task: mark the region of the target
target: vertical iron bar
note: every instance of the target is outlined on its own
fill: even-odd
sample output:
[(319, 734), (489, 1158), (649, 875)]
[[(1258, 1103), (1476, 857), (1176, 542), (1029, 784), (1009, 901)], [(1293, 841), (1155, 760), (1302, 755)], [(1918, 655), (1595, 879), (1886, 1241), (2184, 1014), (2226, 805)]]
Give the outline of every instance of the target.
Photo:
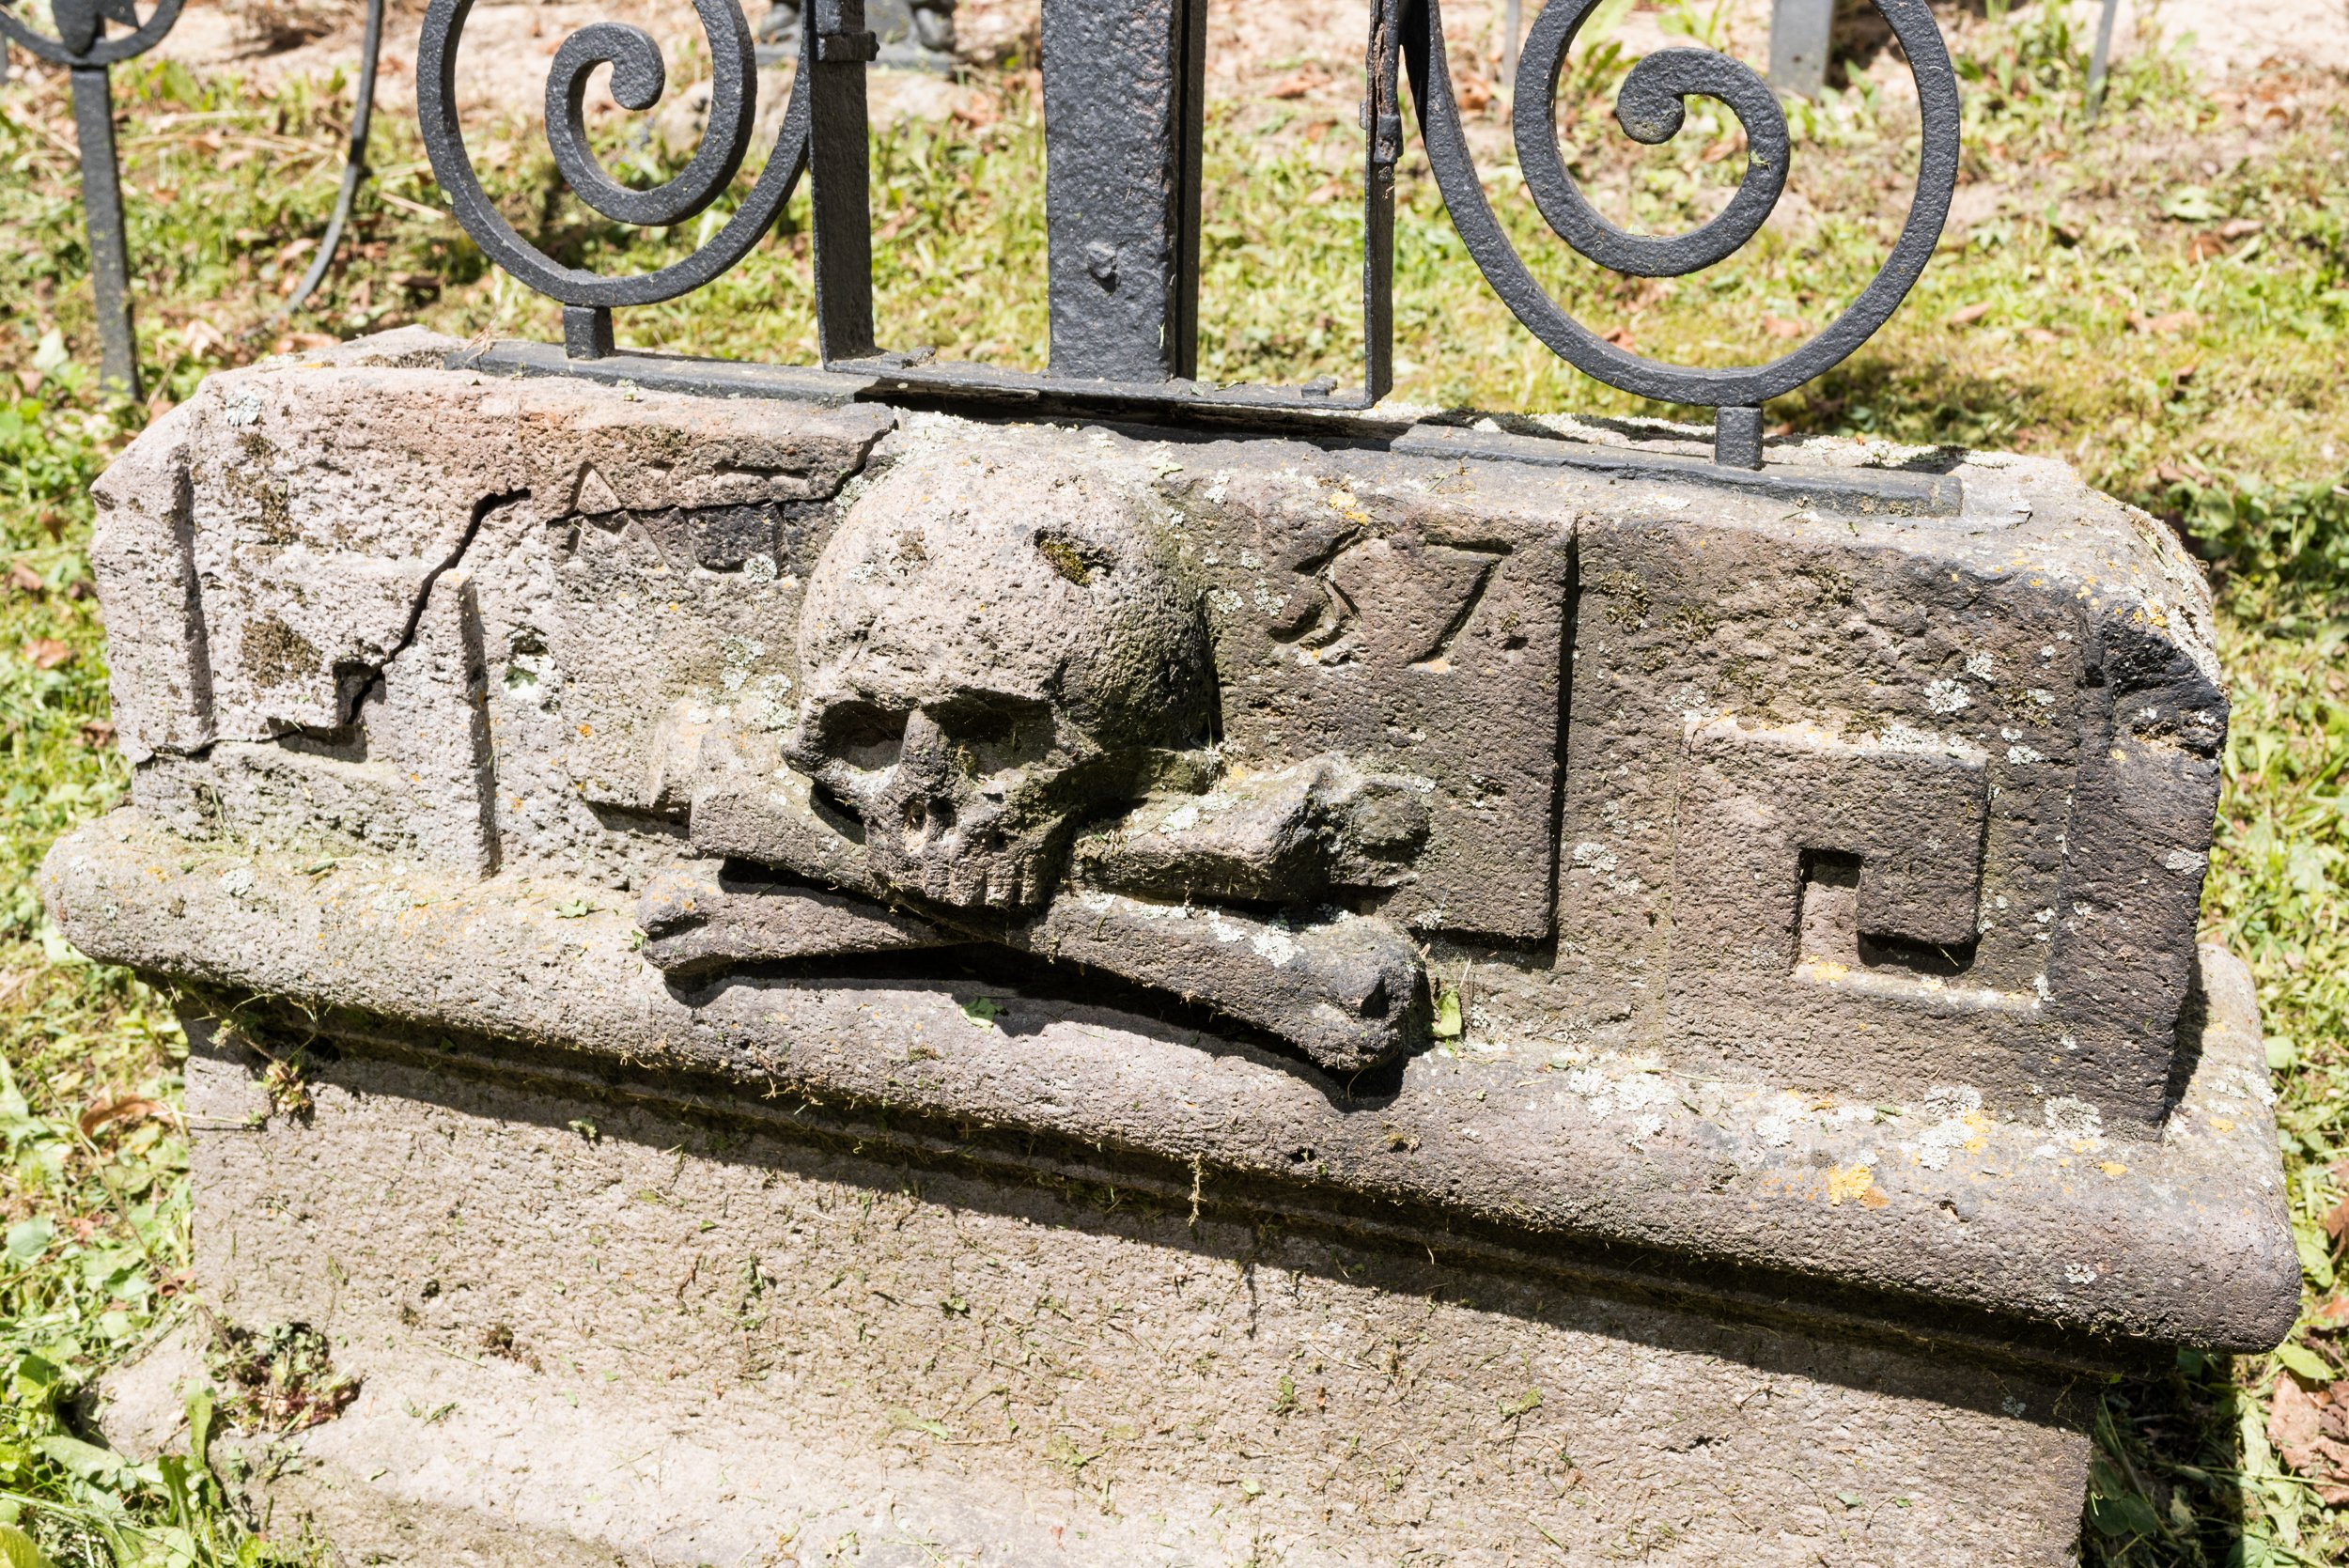
[(1173, 219), (1177, 234), (1169, 361), (1173, 377), (1189, 380), (1196, 376), (1203, 186), (1205, 74), (1207, 0), (1182, 0), (1180, 91), (1181, 104), (1177, 129), (1179, 167)]
[(1761, 408), (1757, 406), (1732, 406), (1716, 408), (1716, 462), (1723, 467), (1757, 470), (1763, 467)]
[(877, 351), (872, 301), (868, 129), (865, 67), (878, 54), (878, 39), (865, 26), (864, 0), (811, 0), (802, 11), (800, 73), (810, 101), (809, 168), (814, 266), (819, 355), (824, 364), (868, 357)]
[(569, 360), (595, 360), (609, 357), (614, 352), (613, 313), (609, 307), (564, 305), (562, 313), (565, 354)]
[(97, 318), (101, 348), (101, 383), (135, 400), (142, 396), (128, 287), (127, 244), (111, 108), (108, 67), (77, 65), (70, 68)]
[(2092, 52), (2087, 86), (2086, 118), (2092, 123), (2099, 116), (2107, 83), (2111, 45), (2120, 0), (2104, 0)]
[(1192, 375), (1196, 365), (1200, 146), (1204, 90), (1205, 0), (1044, 0), (1042, 65), (1045, 96), (1051, 374), (1149, 382)]
[(1364, 392), (1366, 404), (1375, 404), (1392, 390), (1392, 295), (1395, 175), (1403, 146), (1403, 123), (1400, 112), (1399, 75), (1402, 0), (1374, 0), (1366, 65), (1366, 91), (1363, 102), (1365, 147), (1363, 228), (1363, 272)]
[(1774, 0), (1770, 39), (1768, 81), (1778, 91), (1813, 99), (1824, 89), (1828, 63), (1834, 0)]
[(361, 64), (348, 153), (337, 198), (312, 265), (278, 314), (287, 317), (302, 307), (321, 284), (333, 264), (359, 187), (370, 171), (366, 163), (386, 0), (366, 0)]

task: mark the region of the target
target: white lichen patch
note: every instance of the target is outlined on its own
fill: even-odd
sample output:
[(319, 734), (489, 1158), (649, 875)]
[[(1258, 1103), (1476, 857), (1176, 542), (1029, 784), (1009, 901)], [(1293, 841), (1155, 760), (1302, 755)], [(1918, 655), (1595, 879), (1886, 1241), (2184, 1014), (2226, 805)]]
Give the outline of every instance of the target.
[(2043, 1106), (2044, 1120), (2050, 1131), (2060, 1136), (2076, 1140), (2101, 1141), (2101, 1111), (2094, 1104), (2077, 1096), (2051, 1096)]
[(1805, 1118), (1807, 1108), (1801, 1099), (1790, 1092), (1781, 1092), (1770, 1103), (1770, 1108), (1754, 1125), (1754, 1140), (1766, 1148), (1782, 1148), (1791, 1144), (1796, 1127)]
[(1935, 1121), (1913, 1141), (1900, 1145), (1926, 1170), (1946, 1170), (1953, 1154), (1977, 1152), (1986, 1146), (1990, 1126), (1979, 1091), (1964, 1085), (1936, 1086), (1927, 1095), (1920, 1110)]
[(1953, 679), (1943, 679), (1930, 683), (1925, 690), (1927, 704), (1932, 712), (1942, 714), (1955, 713), (1968, 707), (1971, 703), (1970, 693), (1965, 685)]
[(1624, 1063), (1610, 1053), (1598, 1063), (1571, 1070), (1567, 1075), (1565, 1090), (1554, 1097), (1563, 1105), (1579, 1099), (1582, 1109), (1595, 1123), (1620, 1114), (1634, 1118), (1628, 1140), (1636, 1146), (1660, 1134), (1667, 1124), (1669, 1108), (1678, 1103), (1680, 1094), (1670, 1079), (1641, 1063)]
[(1635, 874), (1617, 875), (1619, 861), (1613, 850), (1596, 841), (1586, 841), (1574, 846), (1569, 862), (1575, 868), (1590, 871), (1613, 892), (1627, 896), (1643, 892), (1644, 884)]

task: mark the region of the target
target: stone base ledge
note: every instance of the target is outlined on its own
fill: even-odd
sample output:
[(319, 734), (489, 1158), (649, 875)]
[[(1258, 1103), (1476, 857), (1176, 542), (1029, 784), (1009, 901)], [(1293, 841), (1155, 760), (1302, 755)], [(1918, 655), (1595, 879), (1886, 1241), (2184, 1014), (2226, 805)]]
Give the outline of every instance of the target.
[(2272, 1104), (2251, 983), (2238, 961), (2205, 948), (2197, 1063), (2160, 1141), (2107, 1140), (2092, 1127), (1997, 1122), (1957, 1085), (1920, 1104), (1878, 1104), (1676, 1074), (1649, 1062), (1604, 1061), (1568, 1069), (1513, 1051), (1435, 1050), (1410, 1060), (1395, 1083), (1357, 1096), (1258, 1047), (1086, 1002), (1086, 976), (1040, 967), (1014, 982), (860, 974), (739, 976), (704, 990), (675, 990), (642, 958), (633, 920), (608, 890), (543, 877), (443, 877), (355, 856), (326, 863), (178, 837), (125, 809), (59, 842), (42, 872), (49, 905), (81, 951), (199, 987), (225, 1004), (252, 998), (309, 1014), (333, 1037), (625, 1096), (805, 1123), (943, 1151), (1044, 1147), (1053, 1166), (1205, 1198), (1270, 1193), (1283, 1212), (1453, 1245), (1475, 1241), (1586, 1276), (1657, 1280), (1812, 1314), (1875, 1320), (1926, 1336), (2014, 1344), (2067, 1361), (2107, 1365), (2146, 1346), (2264, 1349), (2297, 1314), (2298, 1264), (2274, 1169)]

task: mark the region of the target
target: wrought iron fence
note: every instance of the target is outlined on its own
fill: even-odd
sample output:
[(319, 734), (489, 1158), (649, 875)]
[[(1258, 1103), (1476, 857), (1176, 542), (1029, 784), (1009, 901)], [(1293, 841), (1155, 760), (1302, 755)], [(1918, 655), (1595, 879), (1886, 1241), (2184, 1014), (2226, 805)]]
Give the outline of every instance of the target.
[[(101, 383), (132, 398), (143, 396), (129, 290), (129, 250), (113, 124), (111, 67), (154, 48), (175, 26), (185, 0), (159, 0), (144, 23), (136, 13), (135, 0), (54, 0), (51, 11), (55, 36), (39, 33), (13, 12), (8, 0), (0, 0), (0, 81), (6, 81), (6, 41), (12, 39), (32, 54), (69, 69), (101, 349)], [(337, 200), (312, 264), (278, 312), (281, 318), (300, 308), (322, 283), (332, 265), (366, 166), (366, 163), (386, 0), (367, 0), (361, 66), (347, 159)], [(108, 24), (126, 30), (120, 38), (107, 37)]]
[[(110, 68), (152, 49), (176, 24), (184, 0), (159, 0), (145, 22), (139, 20), (132, 0), (53, 0), (54, 37), (35, 30), (7, 6), (0, 4), (0, 35), (39, 57), (69, 70), (101, 347), (101, 381), (134, 397), (141, 396), (129, 294), (129, 260), (112, 112)], [(119, 36), (108, 37), (109, 24), (122, 30)]]
[[(1454, 89), (1438, 0), (1371, 0), (1365, 67), (1361, 385), (1216, 387), (1195, 381), (1206, 0), (1045, 0), (1042, 44), (1050, 328), (1047, 374), (923, 362), (880, 351), (873, 319), (864, 69), (878, 50), (861, 0), (807, 0), (793, 87), (774, 152), (727, 223), (692, 255), (650, 272), (608, 277), (557, 262), (516, 231), (486, 195), (462, 142), (453, 82), (459, 43), (474, 0), (431, 0), (419, 50), (419, 105), (428, 154), (460, 222), (499, 266), (564, 306), (564, 353), (574, 363), (613, 356), (613, 311), (673, 298), (704, 286), (739, 262), (772, 226), (803, 177), (810, 185), (817, 341), (825, 368), (881, 375), (901, 390), (953, 395), (1036, 395), (1126, 405), (1371, 408), (1391, 390), (1394, 177), (1405, 141), (1401, 89), (1408, 83), (1428, 160), (1454, 223), (1486, 279), (1525, 327), (1559, 357), (1601, 381), (1645, 397), (1716, 410), (1716, 460), (1724, 466), (1761, 466), (1761, 406), (1840, 364), (1890, 317), (1925, 267), (1945, 220), (1959, 162), (1959, 105), (1954, 70), (1925, 0), (1875, 0), (1906, 53), (1921, 108), (1922, 147), (1916, 195), (1886, 262), (1846, 312), (1808, 341), (1769, 363), (1726, 369), (1672, 365), (1639, 356), (1581, 326), (1557, 305), (1518, 255), (1485, 196)], [(1767, 219), (1784, 188), (1791, 141), (1770, 87), (1748, 66), (1712, 50), (1675, 47), (1650, 54), (1632, 68), (1616, 97), (1616, 120), (1637, 141), (1661, 145), (1682, 129), (1687, 96), (1708, 96), (1729, 106), (1748, 135), (1747, 169), (1726, 209), (1690, 234), (1644, 237), (1615, 226), (1591, 205), (1565, 166), (1555, 130), (1555, 95), (1568, 50), (1599, 0), (1549, 0), (1536, 17), (1517, 62), (1511, 128), (1527, 191), (1549, 226), (1579, 255), (1621, 273), (1676, 277), (1713, 266), (1744, 247)], [(708, 132), (684, 171), (650, 190), (622, 186), (588, 148), (583, 104), (590, 72), (609, 63), (613, 96), (629, 110), (651, 109), (665, 86), (660, 47), (641, 28), (599, 22), (573, 33), (558, 49), (546, 91), (546, 129), (556, 163), (577, 197), (604, 217), (630, 225), (673, 225), (706, 210), (738, 174), (753, 137), (755, 62), (751, 29), (733, 0), (694, 0), (714, 67)]]
[[(517, 369), (581, 368), (614, 358), (614, 312), (691, 293), (735, 267), (770, 232), (803, 179), (809, 187), (817, 345), (824, 369), (876, 378), (890, 390), (944, 397), (1033, 399), (1159, 411), (1368, 410), (1391, 391), (1395, 174), (1406, 143), (1402, 91), (1408, 84), (1426, 157), (1453, 222), (1487, 283), (1526, 328), (1562, 360), (1608, 385), (1659, 401), (1714, 409), (1716, 463), (1747, 470), (1762, 466), (1762, 406), (1841, 364), (1888, 320), (1924, 270), (1947, 216), (1960, 156), (1955, 71), (1926, 0), (1874, 0), (1905, 51), (1921, 114), (1918, 186), (1884, 264), (1845, 312), (1808, 340), (1768, 363), (1722, 369), (1672, 365), (1642, 357), (1595, 334), (1560, 308), (1519, 255), (1485, 194), (1452, 80), (1439, 0), (1369, 0), (1362, 114), (1363, 357), (1360, 385), (1219, 386), (1196, 380), (1206, 0), (1046, 0), (1042, 8), (1050, 326), (1049, 368), (1043, 375), (882, 350), (874, 325), (865, 69), (880, 52), (862, 0), (803, 0), (792, 87), (772, 153), (725, 222), (689, 256), (646, 272), (607, 276), (558, 262), (514, 228), (484, 191), (462, 140), (455, 82), (459, 41), (475, 0), (430, 0), (418, 50), (418, 114), (431, 167), (459, 221), (496, 265), (564, 307), (561, 354), (507, 353)], [(1709, 48), (1666, 48), (1641, 58), (1620, 84), (1614, 117), (1634, 140), (1658, 146), (1681, 131), (1688, 96), (1717, 99), (1735, 116), (1749, 141), (1742, 179), (1721, 212), (1686, 235), (1644, 236), (1616, 226), (1594, 208), (1566, 166), (1556, 132), (1556, 94), (1568, 51), (1600, 0), (1547, 0), (1517, 55), (1510, 126), (1526, 192), (1550, 228), (1582, 257), (1629, 276), (1675, 277), (1713, 267), (1745, 247), (1773, 212), (1786, 181), (1792, 140), (1773, 90), (1751, 68)], [(590, 148), (584, 103), (592, 73), (609, 65), (612, 96), (631, 112), (653, 109), (667, 86), (660, 43), (635, 25), (593, 22), (562, 40), (547, 79), (544, 126), (557, 168), (581, 202), (616, 224), (664, 228), (706, 212), (738, 179), (755, 129), (757, 45), (739, 0), (693, 0), (713, 71), (706, 133), (681, 172), (646, 190), (614, 179)], [(106, 380), (136, 390), (106, 69), (161, 39), (183, 0), (161, 0), (142, 24), (126, 0), (54, 0), (58, 37), (38, 34), (0, 5), (0, 32), (72, 72)], [(349, 162), (333, 222), (296, 302), (322, 279), (362, 178), (383, 0), (372, 0)], [(739, 366), (660, 357), (668, 383), (741, 390)]]

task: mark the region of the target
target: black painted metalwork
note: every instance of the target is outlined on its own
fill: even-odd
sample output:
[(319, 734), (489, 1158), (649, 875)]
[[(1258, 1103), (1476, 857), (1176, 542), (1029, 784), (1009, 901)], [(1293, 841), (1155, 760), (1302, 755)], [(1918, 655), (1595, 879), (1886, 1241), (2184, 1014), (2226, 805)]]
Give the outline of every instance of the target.
[[(55, 0), (51, 14), (58, 34), (53, 38), (33, 30), (6, 5), (0, 5), (0, 35), (40, 58), (68, 68), (75, 122), (101, 349), (101, 383), (134, 398), (142, 396), (129, 292), (129, 259), (111, 105), (110, 66), (139, 55), (163, 39), (177, 22), (183, 0), (161, 0), (142, 23), (131, 0)], [(125, 31), (109, 38), (109, 23)]]
[(1195, 375), (1199, 240), (1201, 114), (1205, 58), (1205, 0), (1055, 0), (1042, 18), (1042, 74), (1046, 130), (1051, 369), (1054, 375), (1097, 379), (1159, 380)]
[(359, 188), (370, 172), (366, 160), (386, 0), (366, 0), (360, 70), (348, 152), (337, 198), (311, 266), (277, 314), (288, 317), (308, 302), (331, 269)]
[[(559, 265), (522, 239), (486, 199), (459, 136), (452, 80), (457, 41), (474, 0), (430, 0), (418, 60), (419, 101), (428, 151), (460, 221), (499, 265), (565, 305), (565, 351), (572, 364), (614, 357), (612, 309), (676, 297), (737, 264), (772, 225), (804, 172), (809, 177), (819, 351), (825, 366), (878, 385), (947, 399), (1095, 404), (1198, 414), (1202, 410), (1368, 409), (1390, 391), (1394, 173), (1402, 152), (1401, 79), (1408, 77), (1429, 162), (1452, 218), (1485, 277), (1519, 320), (1563, 360), (1609, 385), (1662, 401), (1716, 409), (1716, 463), (1748, 471), (1763, 464), (1761, 405), (1838, 365), (1886, 322), (1923, 271), (1946, 219), (1959, 156), (1956, 75), (1925, 0), (1874, 0), (1902, 44), (1918, 85), (1923, 141), (1916, 194), (1890, 256), (1849, 309), (1807, 342), (1768, 364), (1719, 369), (1661, 365), (1607, 342), (1563, 313), (1528, 270), (1485, 197), (1452, 85), (1438, 0), (1372, 0), (1366, 56), (1362, 385), (1220, 388), (1195, 383), (1205, 0), (1045, 0), (1044, 63), (1051, 354), (1047, 377), (880, 351), (874, 335), (864, 70), (879, 50), (861, 0), (806, 0), (796, 77), (777, 147), (739, 209), (716, 236), (687, 258), (641, 276), (605, 277)], [(1555, 98), (1568, 49), (1599, 0), (1548, 0), (1526, 39), (1514, 83), (1513, 131), (1527, 192), (1550, 227), (1583, 257), (1632, 276), (1679, 276), (1720, 263), (1751, 241), (1781, 198), (1791, 149), (1786, 122), (1767, 84), (1748, 67), (1708, 49), (1662, 49), (1636, 64), (1617, 95), (1616, 120), (1634, 140), (1660, 145), (1681, 131), (1688, 96), (1715, 98), (1736, 115), (1750, 143), (1744, 178), (1722, 212), (1688, 234), (1647, 237), (1620, 229), (1594, 209), (1567, 171), (1555, 131)], [(614, 181), (586, 147), (582, 104), (589, 71), (609, 62), (614, 97), (632, 111), (652, 107), (665, 82), (657, 45), (635, 28), (594, 23), (562, 44), (548, 84), (548, 129), (558, 167), (589, 208), (624, 224), (662, 226), (700, 213), (738, 174), (753, 130), (754, 47), (737, 0), (694, 0), (715, 62), (708, 134), (684, 173), (648, 191)]]
[[(867, 0), (867, 24), (879, 44), (876, 63), (883, 67), (948, 73), (957, 66), (955, 0)], [(754, 27), (761, 66), (781, 64), (796, 58), (802, 0), (772, 0)]]

